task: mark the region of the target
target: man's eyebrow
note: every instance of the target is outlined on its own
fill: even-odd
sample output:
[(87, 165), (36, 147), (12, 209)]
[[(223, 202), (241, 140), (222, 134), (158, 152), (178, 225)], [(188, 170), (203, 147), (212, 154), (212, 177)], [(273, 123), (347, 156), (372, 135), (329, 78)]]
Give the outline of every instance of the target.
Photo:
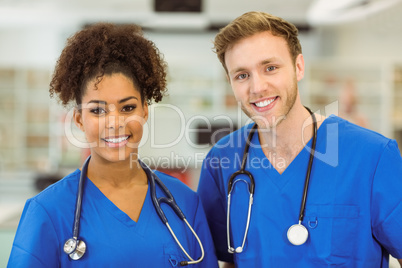
[(278, 61), (278, 58), (274, 57), (270, 57), (272, 58), (268, 58), (262, 61), (261, 61), (260, 65), (263, 65), (268, 64), (273, 62)]
[(244, 69), (246, 68), (240, 67), (238, 68), (237, 68), (229, 72), (230, 75), (232, 75), (236, 73), (241, 72), (247, 69)]
[[(278, 61), (278, 58), (276, 57), (270, 57), (272, 58), (268, 58), (263, 60), (258, 64), (261, 66), (272, 63), (273, 62)], [(234, 74), (238, 72), (242, 72), (246, 70), (247, 69), (243, 67), (239, 67), (229, 72), (230, 75)]]

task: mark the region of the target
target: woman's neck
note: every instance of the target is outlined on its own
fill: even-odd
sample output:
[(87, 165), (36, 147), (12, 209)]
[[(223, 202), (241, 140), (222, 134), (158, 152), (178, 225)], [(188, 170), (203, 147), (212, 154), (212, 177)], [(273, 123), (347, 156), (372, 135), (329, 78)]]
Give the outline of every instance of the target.
[(135, 185), (143, 185), (147, 184), (147, 178), (145, 172), (140, 165), (137, 159), (134, 160), (130, 159), (125, 160), (116, 162), (111, 162), (93, 154), (89, 163), (87, 177), (99, 188), (105, 187), (120, 188), (128, 188)]

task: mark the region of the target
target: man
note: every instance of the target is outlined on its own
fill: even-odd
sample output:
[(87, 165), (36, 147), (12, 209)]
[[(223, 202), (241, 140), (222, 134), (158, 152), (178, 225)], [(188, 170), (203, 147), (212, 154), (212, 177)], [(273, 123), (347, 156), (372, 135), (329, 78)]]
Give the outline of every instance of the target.
[[(219, 259), (229, 267), (264, 267), (388, 267), (389, 255), (402, 259), (402, 160), (396, 142), (371, 131), (361, 128), (333, 115), (326, 118), (317, 114), (312, 114), (302, 105), (297, 84), (304, 76), (304, 62), (296, 27), (283, 19), (261, 12), (250, 12), (242, 15), (221, 30), (216, 37), (214, 42), (216, 53), (226, 72), (227, 78), (242, 109), (257, 125), (255, 133), (248, 138), (254, 124), (248, 125), (220, 140), (211, 150), (204, 161), (198, 190), (205, 208)], [(232, 174), (241, 169), (243, 161), (245, 171), (231, 180)], [(253, 188), (253, 179), (255, 186), (254, 195), (250, 198)]]

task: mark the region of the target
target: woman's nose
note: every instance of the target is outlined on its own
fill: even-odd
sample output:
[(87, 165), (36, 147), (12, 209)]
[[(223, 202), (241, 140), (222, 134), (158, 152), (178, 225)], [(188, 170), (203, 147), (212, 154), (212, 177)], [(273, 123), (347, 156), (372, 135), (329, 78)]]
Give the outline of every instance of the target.
[(112, 129), (119, 129), (124, 127), (124, 123), (125, 119), (124, 116), (120, 115), (119, 111), (116, 108), (113, 104), (110, 104), (109, 107), (108, 111), (109, 110), (107, 118), (107, 128)]

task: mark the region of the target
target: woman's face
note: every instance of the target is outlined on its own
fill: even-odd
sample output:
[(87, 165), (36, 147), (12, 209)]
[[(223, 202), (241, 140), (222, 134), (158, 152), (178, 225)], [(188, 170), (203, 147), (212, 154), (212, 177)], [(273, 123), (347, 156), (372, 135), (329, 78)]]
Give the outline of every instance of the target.
[(82, 103), (81, 107), (77, 108), (74, 114), (74, 119), (76, 124), (85, 134), (87, 141), (90, 145), (92, 158), (104, 161), (114, 162), (126, 160), (130, 159), (130, 154), (134, 154), (136, 160), (138, 152), (138, 146), (141, 140), (143, 132), (143, 127), (148, 117), (148, 106), (146, 102), (142, 103), (140, 92), (131, 79), (120, 73), (109, 75), (105, 75), (95, 89), (95, 80), (89, 82), (82, 98)]

